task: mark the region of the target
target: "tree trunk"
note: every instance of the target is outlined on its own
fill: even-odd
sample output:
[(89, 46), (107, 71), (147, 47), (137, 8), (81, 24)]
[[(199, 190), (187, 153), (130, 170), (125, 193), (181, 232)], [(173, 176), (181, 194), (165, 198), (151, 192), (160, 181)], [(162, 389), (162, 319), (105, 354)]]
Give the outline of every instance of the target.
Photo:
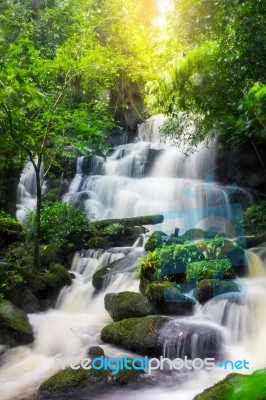
[(40, 260), (40, 248), (41, 226), (41, 212), (42, 192), (41, 173), (41, 160), (38, 159), (38, 164), (35, 168), (36, 178), (36, 198), (37, 196), (36, 209), (35, 221), (34, 232), (34, 266), (36, 269), (40, 269), (41, 265)]

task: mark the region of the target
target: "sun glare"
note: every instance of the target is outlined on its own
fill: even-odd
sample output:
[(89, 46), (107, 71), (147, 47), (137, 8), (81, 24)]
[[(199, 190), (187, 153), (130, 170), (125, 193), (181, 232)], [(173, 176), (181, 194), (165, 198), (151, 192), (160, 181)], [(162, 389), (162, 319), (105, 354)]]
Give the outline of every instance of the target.
[(172, 11), (173, 7), (172, 1), (170, 0), (156, 0), (158, 5), (158, 9), (160, 14), (155, 20), (154, 18), (154, 24), (159, 27), (163, 28), (166, 25), (167, 21), (167, 14)]

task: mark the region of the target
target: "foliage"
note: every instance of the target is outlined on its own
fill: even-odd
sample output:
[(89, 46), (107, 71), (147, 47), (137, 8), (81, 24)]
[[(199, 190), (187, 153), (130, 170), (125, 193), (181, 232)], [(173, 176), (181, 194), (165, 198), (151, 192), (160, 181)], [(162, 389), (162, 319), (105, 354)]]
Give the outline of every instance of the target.
[(260, 204), (255, 204), (248, 208), (245, 212), (244, 218), (245, 224), (247, 231), (257, 232), (264, 231), (266, 230), (266, 200), (262, 200)]
[[(85, 211), (76, 207), (71, 203), (54, 202), (56, 203), (44, 203), (42, 207), (41, 218), (41, 239), (43, 243), (53, 243), (69, 245), (70, 247), (74, 244), (80, 243), (81, 244), (86, 242), (86, 240), (95, 234), (95, 229), (92, 223), (88, 221)], [(29, 238), (33, 238), (34, 228), (34, 212), (30, 211), (26, 218), (25, 227)]]
[[(152, 108), (168, 114), (170, 118), (163, 130), (166, 135), (185, 147), (194, 146), (202, 139), (208, 140), (218, 132), (222, 141), (231, 141), (236, 145), (250, 139), (257, 150), (257, 145), (265, 140), (265, 84), (266, 80), (265, 67), (266, 42), (264, 2), (253, 0), (242, 2), (235, 0), (231, 2), (224, 1), (214, 2), (210, 0), (197, 0), (189, 3), (183, 0), (174, 0), (175, 12), (173, 18), (169, 17), (169, 22), (172, 26), (171, 34), (175, 36), (174, 42), (170, 39), (167, 43), (175, 57), (169, 60), (164, 73), (161, 78), (149, 83), (147, 87), (147, 103)], [(261, 163), (265, 169), (264, 161), (260, 159)]]
[(123, 224), (119, 223), (113, 223), (104, 228), (101, 233), (104, 236), (119, 237), (119, 236), (124, 234), (125, 232), (125, 227)]
[(24, 282), (24, 278), (18, 266), (6, 263), (1, 263), (0, 266), (0, 284), (1, 298), (4, 298), (12, 289), (16, 287), (17, 284), (22, 283)]
[(3, 227), (3, 229), (7, 229), (19, 231), (22, 229), (20, 224), (16, 219), (6, 212), (4, 210), (0, 210), (0, 227)]
[(230, 264), (230, 269), (239, 253), (241, 249), (236, 242), (221, 238), (216, 238), (209, 240), (204, 240), (196, 242), (191, 242), (183, 244), (173, 244), (169, 246), (165, 245), (147, 254), (146, 258), (141, 258), (138, 260), (137, 275), (140, 280), (147, 279), (150, 281), (171, 280), (171, 275), (184, 274), (193, 263), (197, 265), (203, 266), (207, 263), (207, 270), (211, 269), (212, 262), (220, 271), (221, 266), (224, 266), (225, 260)]
[(218, 258), (220, 259), (206, 260), (192, 263), (187, 266), (186, 271), (186, 277), (187, 281), (200, 281), (206, 279), (229, 279), (233, 277), (232, 265), (228, 258)]

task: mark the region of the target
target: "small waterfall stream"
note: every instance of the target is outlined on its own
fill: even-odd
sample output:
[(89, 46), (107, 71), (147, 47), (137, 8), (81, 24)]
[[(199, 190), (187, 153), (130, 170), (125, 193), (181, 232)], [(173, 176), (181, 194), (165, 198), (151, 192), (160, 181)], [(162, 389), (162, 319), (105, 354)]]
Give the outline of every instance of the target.
[[(205, 149), (201, 145), (198, 151), (188, 159), (184, 159), (180, 150), (159, 143), (159, 126), (163, 119), (161, 115), (159, 119), (153, 118), (139, 128), (139, 142), (117, 146), (109, 157), (80, 157), (77, 161), (77, 172), (64, 199), (84, 204), (89, 217), (96, 218), (126, 217), (158, 213), (165, 214), (165, 223), (154, 228), (170, 233), (176, 226), (180, 227), (181, 233), (190, 228), (200, 227), (208, 229), (210, 224), (219, 226), (220, 220), (214, 221), (206, 210), (218, 205), (222, 207), (221, 218), (229, 220), (235, 215), (230, 199), (231, 193), (245, 206), (251, 203), (252, 199), (248, 192), (233, 185), (225, 187), (213, 182), (213, 174), (215, 170), (215, 148)], [(0, 400), (26, 400), (37, 391), (41, 383), (74, 357), (79, 358), (86, 356), (89, 346), (101, 344), (107, 357), (131, 354), (125, 350), (100, 343), (100, 331), (112, 320), (104, 307), (104, 297), (106, 293), (128, 291), (138, 292), (139, 283), (134, 274), (137, 257), (143, 255), (143, 237), (131, 247), (110, 249), (105, 251), (89, 249), (75, 255), (72, 265), (72, 271), (75, 277), (71, 286), (63, 288), (58, 298), (56, 308), (43, 313), (29, 315), (35, 334), (34, 344), (9, 350), (2, 357), (0, 367)], [(266, 328), (265, 304), (266, 298), (266, 278), (265, 247), (248, 251), (249, 277), (238, 281), (242, 288), (241, 295), (230, 296), (222, 295), (210, 300), (203, 306), (197, 305), (192, 316), (173, 319), (164, 331), (164, 356), (184, 356), (184, 348), (171, 346), (173, 324), (189, 323), (200, 328), (199, 334), (193, 336), (189, 343), (193, 357), (197, 356), (200, 348), (203, 355), (210, 339), (220, 343), (219, 349), (231, 359), (249, 359), (252, 370), (265, 366), (266, 358), (265, 344)], [(228, 372), (218, 368), (211, 372), (197, 371), (190, 373), (177, 373), (172, 376), (156, 375), (158, 387), (144, 388), (139, 392), (118, 390), (111, 395), (99, 396), (98, 399), (132, 400), (174, 399), (191, 400), (195, 395), (224, 377)], [(106, 280), (102, 291), (96, 292), (92, 284), (92, 276), (97, 270), (114, 260), (131, 260), (125, 263)], [(18, 212), (24, 214), (24, 207), (28, 207), (28, 200), (33, 202), (34, 189), (29, 170), (26, 178), (22, 175), (20, 185), (20, 203), (25, 206)], [(214, 333), (210, 338), (203, 332), (206, 327), (212, 328)], [(54, 360), (57, 353), (63, 355), (59, 362)], [(64, 394), (56, 399), (67, 399)], [(81, 397), (76, 399), (88, 399), (93, 396)], [(96, 392), (92, 398), (97, 398)]]

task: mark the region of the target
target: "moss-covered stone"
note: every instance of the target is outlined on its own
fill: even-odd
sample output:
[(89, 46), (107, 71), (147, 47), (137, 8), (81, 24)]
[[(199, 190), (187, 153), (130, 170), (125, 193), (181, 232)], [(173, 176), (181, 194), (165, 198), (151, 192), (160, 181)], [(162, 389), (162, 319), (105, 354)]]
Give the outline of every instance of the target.
[(116, 374), (114, 375), (111, 375), (110, 380), (111, 384), (118, 386), (131, 386), (135, 384), (139, 379), (143, 371), (134, 369), (129, 370), (125, 369), (121, 370)]
[(185, 315), (189, 314), (193, 311), (194, 301), (180, 292), (180, 286), (168, 281), (162, 282), (154, 282), (149, 284), (146, 288), (145, 294), (150, 302), (151, 302), (159, 313), (175, 315)]
[(48, 379), (40, 386), (39, 390), (41, 394), (43, 393), (70, 392), (76, 389), (79, 389), (88, 385), (97, 384), (99, 383), (102, 384), (107, 381), (108, 372), (102, 369), (98, 371), (94, 369), (86, 370), (81, 367), (76, 370), (72, 369), (68, 369), (60, 372), (54, 375)]
[(104, 301), (106, 309), (114, 321), (119, 321), (126, 318), (141, 317), (149, 315), (154, 313), (154, 309), (148, 300), (144, 296), (139, 293), (137, 293), (126, 291), (127, 292), (115, 293), (108, 293), (105, 297)]
[(32, 328), (27, 317), (26, 313), (19, 309), (9, 301), (4, 300), (0, 302), (0, 344), (5, 345), (14, 346), (31, 343), (34, 339)]
[(200, 394), (193, 398), (196, 400), (241, 400), (245, 399), (260, 400), (266, 400), (266, 369), (257, 371), (250, 375), (245, 375), (234, 373), (227, 375), (227, 377), (213, 386), (207, 389)]
[(152, 317), (134, 318), (127, 319), (117, 322), (115, 322), (103, 328), (101, 335), (101, 339), (103, 342), (112, 344), (143, 355), (156, 356), (163, 354), (163, 343), (160, 339), (160, 330), (169, 320), (168, 318), (157, 316)]
[(238, 292), (240, 291), (236, 283), (228, 281), (215, 279), (204, 279), (198, 283), (197, 287), (194, 291), (194, 295), (196, 299), (197, 298), (199, 302), (205, 302), (214, 297), (223, 294), (231, 292)]

